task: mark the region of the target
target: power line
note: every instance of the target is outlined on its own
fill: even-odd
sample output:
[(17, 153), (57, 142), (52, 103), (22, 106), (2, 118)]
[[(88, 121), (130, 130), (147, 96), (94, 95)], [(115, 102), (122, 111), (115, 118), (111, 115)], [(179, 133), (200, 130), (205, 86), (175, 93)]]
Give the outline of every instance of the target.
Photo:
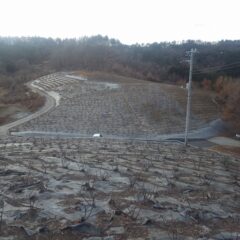
[[(240, 65), (240, 62), (234, 62), (236, 63), (228, 64), (220, 66), (211, 67), (202, 69), (192, 73), (195, 75), (197, 75), (206, 73), (215, 72), (223, 70), (234, 69), (239, 68), (240, 66), (232, 66), (235, 65)], [(230, 67), (231, 66), (233, 67)]]
[(205, 74), (209, 73), (222, 71), (227, 70), (231, 70), (240, 68), (240, 66), (236, 67), (226, 68), (219, 69), (208, 71), (196, 72), (192, 74), (194, 75), (198, 75)]
[(238, 62), (232, 62), (234, 63), (227, 64), (216, 66), (208, 67), (201, 70), (207, 69), (218, 68), (219, 68), (223, 67), (228, 66), (239, 64), (240, 64), (240, 61), (236, 61)]

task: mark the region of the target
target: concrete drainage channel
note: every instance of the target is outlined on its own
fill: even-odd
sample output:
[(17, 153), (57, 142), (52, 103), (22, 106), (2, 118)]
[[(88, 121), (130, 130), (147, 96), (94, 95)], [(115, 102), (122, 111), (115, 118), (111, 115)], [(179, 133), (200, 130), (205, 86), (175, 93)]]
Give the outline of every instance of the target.
[[(179, 133), (179, 137), (177, 134), (167, 135), (160, 135), (156, 137), (148, 137), (142, 138), (144, 137), (118, 136), (108, 135), (94, 136), (97, 134), (91, 134), (93, 135), (87, 134), (74, 133), (58, 132), (51, 132), (31, 131), (24, 131), (22, 132), (10, 132), (10, 135), (14, 136), (27, 137), (40, 137), (49, 138), (53, 137), (60, 138), (68, 138), (81, 139), (102, 138), (112, 140), (110, 139), (121, 140), (130, 140), (151, 141), (169, 141), (169, 142), (173, 141), (177, 141), (181, 142), (184, 141), (184, 135)], [(190, 136), (190, 141), (194, 141), (207, 140), (204, 138), (196, 138), (198, 137), (191, 138)]]
[[(217, 136), (225, 131), (226, 131), (226, 126), (224, 122), (222, 120), (218, 119), (210, 123), (209, 126), (193, 131), (189, 133), (189, 141), (194, 142), (199, 141), (203, 141), (214, 137)], [(66, 138), (74, 138), (83, 139), (81, 138), (87, 139), (94, 138), (95, 133), (91, 134), (93, 135), (87, 134), (76, 133), (60, 132), (54, 132), (34, 131), (22, 131), (18, 132), (10, 132), (10, 135), (16, 136), (33, 137), (44, 137), (49, 138), (53, 137)], [(130, 140), (153, 141), (167, 141), (172, 142), (170, 141), (184, 142), (184, 133), (180, 133), (176, 134), (164, 134), (155, 136), (143, 137), (120, 136), (112, 135), (108, 135), (104, 134), (98, 137), (102, 137), (106, 139), (126, 140)]]
[[(77, 139), (88, 140), (95, 139), (116, 140), (125, 142), (127, 141), (148, 142), (153, 142), (158, 143), (163, 142), (175, 144), (175, 143), (184, 144), (184, 137), (175, 137), (175, 138), (164, 136), (156, 138), (140, 138), (124, 137), (116, 136), (102, 135), (98, 137), (94, 136), (96, 134), (90, 135), (73, 133), (53, 132), (37, 132), (27, 131), (25, 132), (11, 132), (11, 136), (26, 137), (42, 138), (49, 139)], [(210, 142), (206, 139), (202, 138), (198, 138), (194, 137), (196, 138), (189, 138), (188, 145), (199, 147), (209, 148), (215, 145), (215, 143), (211, 142)]]

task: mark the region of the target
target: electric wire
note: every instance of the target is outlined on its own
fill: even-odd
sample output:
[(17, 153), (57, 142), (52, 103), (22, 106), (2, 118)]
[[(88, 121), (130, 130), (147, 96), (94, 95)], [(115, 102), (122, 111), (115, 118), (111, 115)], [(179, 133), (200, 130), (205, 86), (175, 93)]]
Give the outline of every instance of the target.
[[(198, 75), (207, 73), (216, 72), (224, 70), (227, 70), (240, 68), (240, 62), (239, 60), (239, 62), (235, 62), (233, 63), (220, 66), (218, 66), (206, 68), (193, 72), (194, 75)], [(239, 65), (239, 66), (233, 66), (235, 65)]]

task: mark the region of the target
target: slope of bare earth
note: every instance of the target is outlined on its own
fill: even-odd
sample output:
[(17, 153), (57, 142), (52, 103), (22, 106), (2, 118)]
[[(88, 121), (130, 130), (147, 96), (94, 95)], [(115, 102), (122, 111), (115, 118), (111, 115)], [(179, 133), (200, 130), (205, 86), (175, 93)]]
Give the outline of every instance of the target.
[[(213, 239), (238, 239), (240, 235), (240, 161), (238, 157), (223, 155), (196, 147), (185, 147), (180, 144), (151, 141), (127, 140), (101, 138), (83, 139), (65, 138), (64, 133), (80, 134), (88, 136), (96, 132), (117, 136), (145, 136), (182, 131), (184, 124), (186, 90), (172, 86), (147, 82), (140, 80), (111, 76), (95, 79), (63, 73), (59, 73), (40, 78), (33, 82), (34, 86), (46, 92), (55, 99), (54, 108), (48, 109), (31, 120), (16, 127), (11, 131), (29, 131), (33, 135), (26, 137), (6, 136), (0, 140), (0, 239), (10, 240), (36, 239), (40, 240), (51, 239), (83, 239), (87, 240), (154, 239), (176, 240)], [(197, 128), (216, 118), (217, 114), (209, 93), (195, 91), (193, 107), (192, 129)], [(36, 131), (44, 133), (57, 133), (54, 135), (37, 135)]]
[(86, 239), (90, 240), (109, 239), (164, 239), (168, 240), (179, 239), (237, 239), (240, 235), (240, 180), (239, 176), (240, 166), (239, 159), (214, 153), (200, 148), (186, 147), (179, 144), (171, 144), (153, 142), (98, 139), (87, 140), (54, 138), (50, 139), (39, 138), (9, 137), (0, 141), (0, 215), (2, 219), (0, 223), (0, 239)]
[[(180, 133), (184, 131), (185, 121), (186, 95), (186, 90), (180, 87), (164, 84), (154, 83), (136, 79), (112, 75), (101, 74), (86, 76), (76, 76), (77, 74), (58, 73), (46, 76), (34, 81), (34, 85), (46, 91), (54, 93), (59, 96), (59, 103), (57, 107), (42, 116), (13, 129), (11, 131), (34, 133), (63, 133), (78, 134), (84, 136), (91, 136), (98, 131), (105, 136), (114, 137), (152, 138), (161, 134), (176, 133)], [(213, 102), (211, 93), (195, 90), (194, 93), (192, 109), (191, 129), (197, 129), (218, 118), (217, 108)]]

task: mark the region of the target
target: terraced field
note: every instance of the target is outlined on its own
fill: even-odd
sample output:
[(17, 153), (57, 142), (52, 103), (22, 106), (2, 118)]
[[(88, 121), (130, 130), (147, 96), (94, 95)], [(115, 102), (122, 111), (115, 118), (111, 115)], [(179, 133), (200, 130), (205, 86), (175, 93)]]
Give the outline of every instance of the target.
[[(98, 131), (105, 136), (114, 137), (149, 138), (153, 138), (161, 134), (176, 133), (184, 132), (185, 124), (186, 90), (179, 87), (163, 84), (155, 83), (134, 79), (114, 76), (106, 80), (88, 80), (84, 78), (69, 75), (65, 73), (59, 73), (43, 77), (33, 82), (34, 86), (38, 87), (58, 96), (61, 98), (58, 106), (46, 114), (12, 130), (13, 131), (56, 132), (80, 134), (84, 136), (91, 136)], [(218, 117), (216, 106), (213, 102), (209, 93), (195, 90), (193, 100), (193, 111), (191, 123), (191, 129), (197, 129), (204, 126), (211, 121)]]

